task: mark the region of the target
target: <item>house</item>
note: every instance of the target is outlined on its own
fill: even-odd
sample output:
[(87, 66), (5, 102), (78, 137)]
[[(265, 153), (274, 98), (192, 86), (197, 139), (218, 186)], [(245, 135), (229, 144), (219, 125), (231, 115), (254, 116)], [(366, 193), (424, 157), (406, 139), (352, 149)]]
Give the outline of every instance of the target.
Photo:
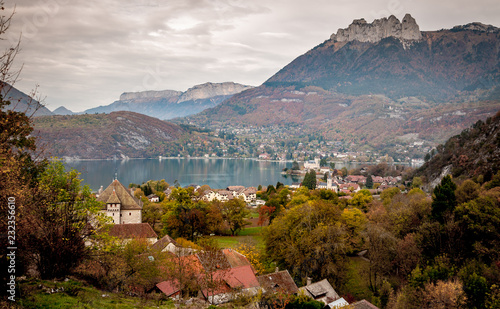
[[(184, 274), (184, 278), (199, 278), (203, 272), (203, 267), (196, 255), (187, 255), (185, 256), (181, 256), (174, 259), (174, 263), (179, 267), (177, 268), (182, 268)], [(177, 298), (180, 294), (180, 285), (178, 279), (174, 278), (157, 283), (156, 287), (168, 297)]]
[(292, 189), (298, 189), (301, 185), (301, 183), (297, 182), (293, 182), (290, 186), (289, 184), (289, 188)]
[(379, 309), (379, 308), (371, 303), (364, 299), (363, 300), (355, 302), (351, 304), (350, 303), (350, 308), (355, 309)]
[(353, 192), (358, 192), (360, 191), (360, 187), (358, 184), (352, 183), (345, 183), (343, 184), (339, 184), (339, 191), (342, 192), (349, 194)]
[(97, 201), (104, 202), (105, 204), (102, 209), (103, 213), (112, 218), (114, 224), (125, 224), (142, 223), (142, 210), (143, 206), (141, 201), (132, 195), (130, 191), (123, 186), (116, 178), (106, 189), (99, 194)]
[(298, 293), (298, 288), (287, 270), (282, 271), (278, 271), (273, 273), (262, 275), (257, 277), (257, 279), (263, 292), (280, 293), (288, 294), (290, 295)]
[[(223, 250), (208, 252), (200, 252), (190, 255), (177, 258), (177, 261), (184, 266), (186, 272), (192, 277), (196, 278), (201, 292), (204, 297), (213, 304), (220, 304), (232, 300), (235, 295), (243, 293), (250, 295), (254, 295), (258, 293), (259, 285), (253, 269), (247, 258), (243, 255), (231, 249), (225, 249)], [(170, 279), (161, 282), (156, 285), (159, 289), (169, 297), (174, 297), (179, 294), (180, 290), (178, 279)]]
[(170, 187), (165, 190), (164, 191), (164, 192), (166, 196), (166, 198), (169, 198), (172, 192), (172, 188)]
[(263, 153), (259, 155), (259, 159), (264, 160), (270, 160), (271, 158), (269, 154), (267, 153)]
[(228, 186), (227, 189), (227, 191), (229, 191), (235, 196), (239, 195), (237, 194), (239, 193), (246, 189), (245, 188), (244, 186)]
[(217, 199), (217, 195), (215, 191), (211, 190), (205, 190), (202, 194), (201, 196), (203, 196), (200, 198), (206, 201), (210, 202), (216, 199)]
[(166, 235), (152, 245), (151, 248), (152, 251), (167, 252), (169, 252), (179, 257), (190, 255), (195, 253), (196, 251), (195, 249), (182, 247), (172, 238), (168, 235)]
[(225, 202), (230, 200), (234, 198), (233, 195), (230, 191), (224, 190), (220, 190), (216, 192), (216, 199), (218, 199), (220, 201)]
[(248, 187), (250, 188), (243, 189), (237, 196), (243, 199), (246, 203), (250, 203), (255, 201), (256, 199), (256, 195), (257, 189), (254, 187)]
[(212, 284), (203, 279), (201, 280), (206, 282), (205, 287), (201, 291), (203, 295), (210, 303), (215, 305), (227, 302), (233, 300), (233, 298), (239, 294), (243, 294), (252, 296), (257, 294), (260, 286), (258, 281), (251, 266), (247, 265), (233, 268), (217, 270), (210, 274), (211, 281), (216, 283), (216, 286), (208, 287)]
[(349, 306), (349, 304), (344, 298), (340, 298), (332, 302), (327, 304), (325, 308), (329, 308), (336, 309), (345, 308), (343, 307)]
[(113, 225), (109, 231), (109, 236), (115, 237), (121, 239), (123, 243), (127, 243), (133, 239), (140, 239), (142, 238), (147, 240), (151, 245), (157, 242), (158, 237), (157, 235), (148, 223), (131, 223), (129, 224), (117, 224)]
[(151, 194), (147, 196), (147, 199), (151, 202), (159, 202), (160, 198), (156, 195), (155, 194)]
[(345, 176), (345, 181), (351, 183), (361, 184), (362, 185), (366, 183), (366, 177), (362, 175), (350, 175), (346, 177)]
[(340, 297), (330, 284), (327, 279), (315, 283), (311, 283), (309, 277), (308, 282), (306, 286), (299, 288), (299, 293), (303, 293), (303, 294), (312, 298), (315, 300), (323, 302), (326, 305), (340, 299)]

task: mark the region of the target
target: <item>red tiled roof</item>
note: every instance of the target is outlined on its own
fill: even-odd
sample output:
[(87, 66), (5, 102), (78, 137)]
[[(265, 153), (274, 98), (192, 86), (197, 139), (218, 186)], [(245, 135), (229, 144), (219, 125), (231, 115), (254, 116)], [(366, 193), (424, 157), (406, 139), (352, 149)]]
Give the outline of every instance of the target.
[(232, 268), (249, 265), (251, 265), (247, 258), (245, 256), (238, 252), (234, 250), (230, 249), (223, 249), (223, 253)]
[(222, 269), (214, 272), (212, 277), (214, 282), (223, 282), (227, 284), (222, 284), (217, 288), (214, 289), (214, 291), (206, 289), (202, 289), (202, 293), (206, 296), (210, 293), (210, 294), (217, 295), (228, 291), (228, 287), (234, 289), (246, 289), (260, 286), (258, 281), (251, 267), (247, 265), (234, 268), (226, 269)]
[(157, 284), (156, 285), (162, 292), (166, 294), (167, 298), (168, 297), (180, 291), (178, 280), (174, 279), (175, 280), (164, 281)]
[(124, 239), (139, 238), (157, 238), (157, 235), (148, 223), (138, 223), (136, 224), (116, 224), (112, 226), (109, 232), (109, 235), (115, 237)]

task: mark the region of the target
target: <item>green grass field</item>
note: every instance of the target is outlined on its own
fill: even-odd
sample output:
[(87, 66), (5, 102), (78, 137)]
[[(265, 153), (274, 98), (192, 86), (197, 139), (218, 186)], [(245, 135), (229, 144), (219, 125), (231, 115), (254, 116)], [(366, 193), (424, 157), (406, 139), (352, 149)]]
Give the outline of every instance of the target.
[(242, 230), (235, 236), (214, 236), (214, 237), (222, 248), (236, 248), (241, 243), (249, 243), (255, 245), (257, 248), (262, 249), (264, 248), (264, 244), (262, 234), (262, 227), (247, 227)]
[[(93, 287), (87, 286), (80, 282), (72, 280), (56, 282), (52, 281), (30, 280), (20, 284), (20, 292), (21, 298), (17, 300), (17, 304), (25, 308), (117, 308), (122, 308), (126, 309), (141, 308), (147, 309), (152, 308), (173, 309), (175, 306), (172, 301), (161, 299), (159, 294), (157, 300), (128, 296), (117, 293), (103, 292)], [(49, 294), (48, 291), (58, 291)]]

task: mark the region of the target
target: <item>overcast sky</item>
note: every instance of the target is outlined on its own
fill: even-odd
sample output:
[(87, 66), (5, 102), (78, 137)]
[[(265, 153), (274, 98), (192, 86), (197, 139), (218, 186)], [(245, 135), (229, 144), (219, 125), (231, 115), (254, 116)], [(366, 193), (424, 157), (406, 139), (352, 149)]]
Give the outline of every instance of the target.
[(15, 64), (24, 66), (17, 88), (27, 93), (37, 84), (48, 108), (52, 110), (62, 105), (73, 111), (82, 111), (92, 107), (109, 104), (118, 99), (122, 92), (170, 89), (184, 91), (198, 83), (230, 81), (256, 86), (261, 84), (293, 59), (326, 40), (339, 28), (345, 28), (355, 19), (364, 18), (369, 22), (392, 14), (401, 20), (409, 12), (416, 20), (422, 31), (442, 29), (477, 21), (500, 27), (500, 0), (465, 1), (461, 0), (245, 0), (25, 0), (13, 1), (5, 0), (6, 12), (11, 12), (15, 2), (16, 7), (12, 25), (0, 46), (4, 49), (22, 35), (21, 50)]

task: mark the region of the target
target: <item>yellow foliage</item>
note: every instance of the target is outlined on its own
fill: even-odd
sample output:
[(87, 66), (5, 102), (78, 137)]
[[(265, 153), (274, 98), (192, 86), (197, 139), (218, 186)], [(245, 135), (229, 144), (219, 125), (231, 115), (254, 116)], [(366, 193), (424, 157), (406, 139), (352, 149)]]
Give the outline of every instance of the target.
[(187, 240), (183, 238), (177, 238), (175, 241), (183, 248), (191, 248), (197, 250), (202, 250), (202, 248), (198, 245), (194, 243), (191, 241)]
[(240, 243), (238, 247), (235, 250), (240, 253), (244, 255), (249, 261), (253, 267), (256, 273), (257, 274), (261, 274), (265, 271), (265, 267), (263, 263), (262, 262), (262, 255), (260, 251), (253, 245), (246, 243)]

